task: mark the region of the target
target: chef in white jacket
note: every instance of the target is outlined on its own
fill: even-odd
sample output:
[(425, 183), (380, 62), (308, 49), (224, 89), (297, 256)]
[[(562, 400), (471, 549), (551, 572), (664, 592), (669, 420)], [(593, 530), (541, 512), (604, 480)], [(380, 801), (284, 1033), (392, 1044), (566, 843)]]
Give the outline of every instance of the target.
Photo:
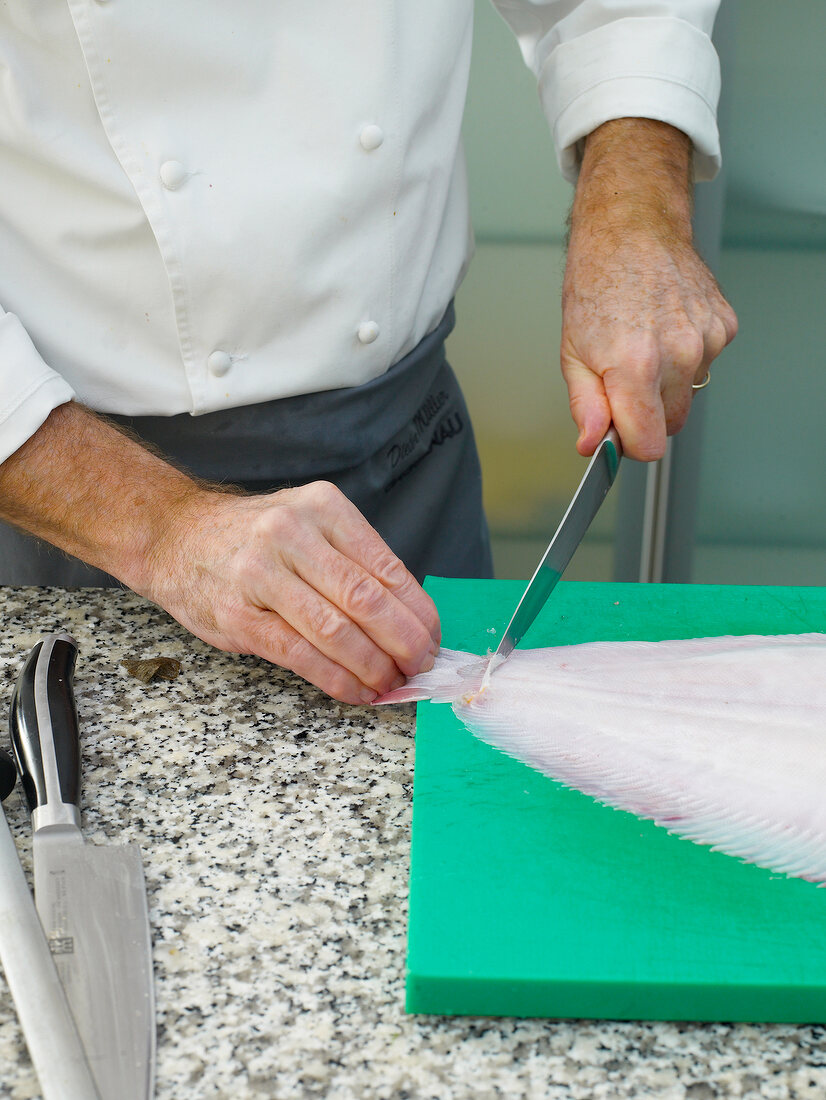
[[(104, 574), (155, 600), (199, 637), (223, 649), (254, 653), (294, 670), (342, 701), (366, 702), (429, 665), (440, 641), (437, 612), (416, 581), (426, 572), (485, 576), (491, 566), (472, 432), (442, 345), (453, 322), (451, 303), (472, 252), (460, 132), (470, 55), (473, 0), (360, 0), (359, 4), (141, 0), (9, 0), (0, 11), (0, 514), (0, 583), (96, 583)], [(563, 174), (577, 183), (563, 296), (562, 364), (582, 454), (591, 454), (612, 418), (631, 457), (655, 459), (688, 415), (693, 387), (736, 330), (736, 318), (691, 245), (691, 179), (713, 176), (720, 160), (715, 115), (720, 69), (709, 37), (718, 0), (496, 0), (534, 71)]]

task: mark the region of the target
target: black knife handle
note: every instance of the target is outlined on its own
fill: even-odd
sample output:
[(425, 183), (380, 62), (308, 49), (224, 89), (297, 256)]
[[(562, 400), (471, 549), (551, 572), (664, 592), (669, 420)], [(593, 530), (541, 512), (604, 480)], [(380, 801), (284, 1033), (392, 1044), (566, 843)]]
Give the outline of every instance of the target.
[(73, 690), (73, 676), (78, 647), (72, 636), (65, 634), (50, 634), (33, 648), (18, 676), (11, 700), (10, 715), (11, 740), (17, 766), (36, 829), (48, 825), (79, 825), (80, 779), (80, 751), (78, 722)]
[(0, 801), (3, 801), (10, 794), (14, 787), (16, 782), (17, 773), (12, 759), (5, 750), (0, 749)]

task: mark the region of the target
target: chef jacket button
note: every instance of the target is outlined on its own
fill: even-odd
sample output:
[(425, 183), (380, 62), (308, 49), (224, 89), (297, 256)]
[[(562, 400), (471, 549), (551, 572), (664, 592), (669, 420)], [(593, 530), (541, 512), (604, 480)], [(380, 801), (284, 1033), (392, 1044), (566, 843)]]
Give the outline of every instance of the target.
[(369, 151), (374, 150), (380, 146), (384, 139), (384, 135), (380, 127), (374, 124), (364, 125), (360, 132), (359, 139), (364, 150)]
[(366, 321), (360, 325), (357, 332), (358, 340), (363, 344), (369, 344), (376, 340), (379, 334), (379, 328), (375, 321)]
[(220, 350), (216, 350), (211, 353), (208, 358), (207, 363), (208, 368), (211, 374), (216, 377), (223, 377), (229, 370), (232, 363), (231, 357), (226, 351)]
[(160, 166), (159, 173), (161, 181), (167, 190), (175, 190), (183, 183), (187, 176), (187, 172), (183, 164), (175, 160), (170, 160), (165, 162)]

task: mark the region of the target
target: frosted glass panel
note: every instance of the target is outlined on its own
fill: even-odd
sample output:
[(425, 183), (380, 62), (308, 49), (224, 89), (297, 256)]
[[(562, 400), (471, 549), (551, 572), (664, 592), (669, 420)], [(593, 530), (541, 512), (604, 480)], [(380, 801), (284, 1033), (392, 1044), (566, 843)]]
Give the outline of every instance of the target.
[(781, 247), (826, 248), (826, 127), (824, 121), (826, 6), (822, 0), (744, 0), (737, 5), (736, 40), (730, 84), (732, 117), (725, 136), (724, 149), (729, 200), (723, 238), (732, 244), (775, 245)]
[(819, 0), (747, 0), (739, 4), (728, 138), (724, 145), (727, 186), (720, 279), (740, 318), (740, 334), (713, 370), (713, 384), (708, 390), (701, 477), (699, 519), (693, 571), (694, 581), (823, 585), (826, 581), (826, 248), (826, 78), (822, 46), (826, 39), (826, 6)]
[(713, 370), (713, 384), (703, 396), (708, 397), (701, 475), (700, 508), (693, 580), (710, 582), (826, 584), (826, 329), (826, 251), (727, 249), (721, 261), (721, 279), (739, 314), (741, 332)]
[(558, 173), (549, 127), (540, 106), (535, 76), (524, 64), (514, 35), (488, 0), (476, 0), (473, 55), (464, 131), (473, 221), (478, 240), (530, 241), (563, 241), (572, 188)]

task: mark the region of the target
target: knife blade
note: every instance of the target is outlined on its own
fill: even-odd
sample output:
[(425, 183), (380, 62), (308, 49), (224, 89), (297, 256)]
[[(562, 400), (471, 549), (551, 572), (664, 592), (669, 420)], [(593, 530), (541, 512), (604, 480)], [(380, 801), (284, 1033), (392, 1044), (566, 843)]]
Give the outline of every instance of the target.
[(29, 655), (17, 679), (11, 702), (10, 724), (14, 754), (32, 816), (35, 903), (102, 1100), (146, 1100), (153, 1092), (155, 1035), (150, 929), (141, 854), (136, 845), (86, 845), (80, 827), (80, 739), (72, 682), (78, 646), (69, 634), (52, 634), (37, 644)]
[(557, 529), (524, 592), (489, 663), (484, 682), (488, 681), (493, 672), (511, 653), (532, 624), (559, 580), (616, 478), (622, 456), (622, 446), (616, 429), (612, 426), (596, 448), (583, 477)]
[[(89, 1065), (26, 880), (8, 825), (4, 810), (0, 807), (0, 960), (38, 1080), (45, 1100), (100, 1100)], [(0, 757), (2, 775), (2, 798), (7, 797), (14, 785), (14, 766), (3, 751)]]

